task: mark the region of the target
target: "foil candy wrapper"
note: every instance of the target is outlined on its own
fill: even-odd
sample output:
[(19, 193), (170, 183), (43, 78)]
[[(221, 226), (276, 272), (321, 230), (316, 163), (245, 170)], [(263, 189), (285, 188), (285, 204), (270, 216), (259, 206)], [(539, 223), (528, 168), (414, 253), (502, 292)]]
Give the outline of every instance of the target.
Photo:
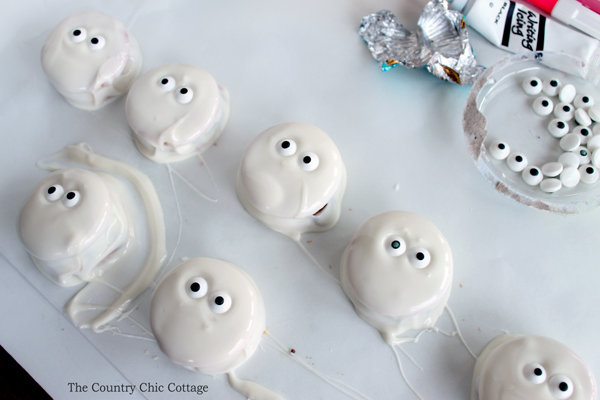
[(410, 68), (426, 67), (428, 71), (441, 79), (464, 85), (472, 85), (483, 71), (484, 67), (477, 65), (469, 40), (465, 22), (461, 13), (450, 9), (446, 0), (431, 0), (426, 6), (421, 15), (418, 22), (419, 29), (415, 32), (411, 32), (401, 25), (391, 11), (385, 10), (366, 16), (362, 20), (359, 33), (368, 45), (372, 55), (380, 64), (383, 71), (387, 71), (398, 65), (403, 65)]

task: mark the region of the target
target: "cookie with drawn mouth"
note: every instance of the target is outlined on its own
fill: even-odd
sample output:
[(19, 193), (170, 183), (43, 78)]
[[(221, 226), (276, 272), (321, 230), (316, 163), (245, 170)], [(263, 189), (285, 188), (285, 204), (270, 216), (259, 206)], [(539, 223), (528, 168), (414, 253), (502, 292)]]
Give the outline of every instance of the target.
[(237, 177), (237, 194), (242, 205), (251, 215), (270, 228), (296, 239), (304, 232), (319, 232), (331, 229), (339, 220), (341, 202), (346, 184), (346, 170), (338, 149), (326, 133), (312, 125), (300, 122), (291, 122), (272, 127), (258, 135), (247, 148), (242, 160)]
[(92, 10), (68, 16), (54, 28), (48, 37), (42, 49), (42, 67), (47, 76), (56, 89), (69, 103), (78, 108), (89, 110), (100, 109), (128, 91), (140, 70), (142, 61), (141, 53), (136, 40), (125, 28), (121, 22), (107, 15)]

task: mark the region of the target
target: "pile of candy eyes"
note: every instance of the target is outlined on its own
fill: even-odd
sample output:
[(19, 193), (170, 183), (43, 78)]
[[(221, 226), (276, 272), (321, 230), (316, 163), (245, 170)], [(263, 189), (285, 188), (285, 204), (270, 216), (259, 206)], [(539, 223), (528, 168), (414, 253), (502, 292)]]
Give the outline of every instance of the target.
[[(600, 106), (595, 106), (594, 98), (586, 94), (578, 94), (575, 86), (571, 84), (562, 84), (557, 78), (550, 78), (543, 81), (537, 77), (527, 77), (523, 82), (522, 87), (525, 93), (531, 96), (539, 96), (533, 102), (532, 108), (536, 115), (553, 117), (548, 126), (548, 133), (555, 138), (559, 139), (558, 144), (564, 152), (557, 161), (544, 164), (541, 168), (533, 165), (528, 165), (527, 157), (521, 153), (511, 151), (507, 143), (500, 141), (495, 141), (488, 147), (490, 156), (497, 160), (506, 160), (508, 168), (515, 172), (520, 172), (525, 183), (531, 186), (539, 185), (541, 190), (548, 193), (555, 193), (563, 187), (571, 188), (582, 182), (586, 184), (592, 184), (599, 180), (600, 156), (600, 111)], [(576, 127), (570, 131), (569, 121), (575, 122)], [(554, 102), (551, 97), (558, 97)]]

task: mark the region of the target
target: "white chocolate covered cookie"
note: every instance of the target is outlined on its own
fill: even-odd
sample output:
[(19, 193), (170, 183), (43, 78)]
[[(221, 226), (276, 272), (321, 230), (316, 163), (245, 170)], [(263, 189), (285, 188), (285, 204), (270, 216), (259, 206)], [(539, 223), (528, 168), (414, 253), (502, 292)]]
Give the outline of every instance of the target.
[(360, 317), (380, 331), (385, 341), (390, 345), (398, 342), (398, 335), (409, 330), (433, 327), (445, 307), (450, 294), (453, 275), (453, 261), (450, 247), (443, 235), (431, 221), (419, 215), (404, 211), (390, 211), (369, 218), (359, 227), (342, 257), (340, 272), (342, 288), (351, 301)]
[(129, 34), (121, 22), (107, 15), (92, 10), (68, 16), (56, 26), (48, 37), (42, 49), (42, 66), (49, 79), (56, 89), (69, 103), (78, 108), (89, 110), (98, 109), (115, 100), (129, 90), (141, 67), (142, 58), (137, 42), (133, 36)]
[(226, 89), (220, 86), (208, 72), (196, 66), (181, 64), (170, 64), (152, 69), (135, 81), (128, 95), (126, 106), (128, 121), (134, 133), (135, 142), (138, 148), (145, 156), (154, 161), (163, 163), (179, 161), (200, 154), (215, 142), (222, 132), (229, 118), (229, 95)]
[(472, 381), (471, 400), (551, 400), (560, 399), (581, 400), (597, 400), (597, 388), (592, 372), (582, 360), (566, 346), (555, 340), (546, 337), (515, 334), (506, 334), (495, 338), (484, 350), (476, 362)]
[(268, 129), (257, 136), (247, 148), (241, 163), (237, 178), (237, 194), (244, 208), (254, 217), (272, 229), (296, 239), (303, 233), (325, 231), (331, 229), (339, 220), (341, 202), (346, 184), (346, 170), (337, 147), (325, 132), (310, 124), (298, 122), (291, 122), (278, 125)]

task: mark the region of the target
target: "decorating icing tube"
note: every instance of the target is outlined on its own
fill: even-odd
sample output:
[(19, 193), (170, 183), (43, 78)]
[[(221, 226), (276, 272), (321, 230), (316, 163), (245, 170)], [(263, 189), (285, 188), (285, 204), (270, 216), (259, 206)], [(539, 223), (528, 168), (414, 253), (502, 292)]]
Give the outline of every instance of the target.
[(551, 16), (564, 23), (572, 26), (600, 40), (600, 15), (585, 6), (576, 0), (526, 0)]
[(464, 14), (466, 23), (476, 30), (493, 44), (505, 50), (515, 53), (527, 51), (543, 51), (564, 52), (582, 59), (590, 64), (591, 68), (600, 73), (600, 41), (578, 31), (570, 28), (542, 15), (528, 7), (513, 1), (467, 0), (454, 0), (450, 6), (454, 9), (460, 11)]

